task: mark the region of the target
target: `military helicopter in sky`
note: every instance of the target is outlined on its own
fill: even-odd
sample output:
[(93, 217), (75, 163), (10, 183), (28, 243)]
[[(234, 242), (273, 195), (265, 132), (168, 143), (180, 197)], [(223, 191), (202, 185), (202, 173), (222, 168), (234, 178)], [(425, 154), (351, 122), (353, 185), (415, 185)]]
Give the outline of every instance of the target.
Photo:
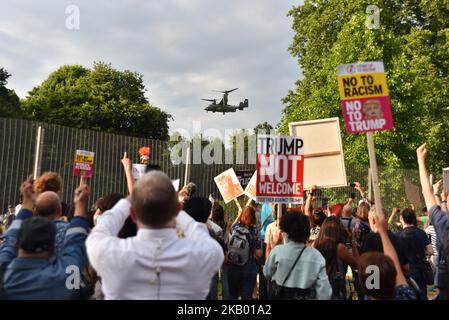
[(217, 103), (217, 99), (200, 99), (205, 101), (212, 102), (212, 103), (204, 109), (208, 112), (210, 111), (214, 113), (217, 112), (221, 112), (224, 114), (230, 112), (235, 112), (238, 110), (243, 110), (243, 109), (248, 107), (248, 99), (245, 99), (244, 102), (240, 102), (238, 106), (228, 105), (228, 97), (229, 93), (230, 93), (238, 89), (239, 88), (235, 88), (230, 90), (218, 91), (215, 90), (213, 91), (223, 93), (223, 96), (219, 103)]

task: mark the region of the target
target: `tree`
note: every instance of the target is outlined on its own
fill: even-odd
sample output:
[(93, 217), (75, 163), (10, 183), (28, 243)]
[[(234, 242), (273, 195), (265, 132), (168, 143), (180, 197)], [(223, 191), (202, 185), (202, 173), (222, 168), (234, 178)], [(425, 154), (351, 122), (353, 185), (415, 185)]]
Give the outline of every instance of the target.
[(29, 119), (78, 128), (89, 129), (132, 136), (165, 140), (168, 140), (168, 123), (172, 118), (169, 114), (151, 105), (145, 96), (145, 87), (143, 83), (143, 76), (139, 73), (127, 70), (121, 71), (114, 69), (111, 64), (100, 63), (95, 63), (92, 70), (79, 65), (68, 65), (60, 67), (38, 86), (33, 88), (22, 103), (22, 107)]
[[(358, 0), (351, 1), (337, 0), (306, 0), (302, 6), (295, 7), (288, 13), (293, 19), (294, 38), (289, 52), (297, 58), (302, 70), (303, 78), (297, 82), (295, 91), (290, 91), (283, 101), (285, 105), (281, 122), (278, 127), (282, 133), (288, 132), (288, 122), (339, 116), (343, 120), (338, 88), (336, 70), (338, 64), (361, 61), (382, 60), (385, 65), (395, 125), (395, 130), (375, 133), (378, 162), (382, 165), (411, 168), (416, 167), (416, 159), (415, 148), (424, 141), (428, 142), (434, 170), (440, 170), (442, 166), (447, 166), (449, 131), (447, 124), (449, 117), (448, 107), (449, 85), (449, 1), (402, 0), (370, 1), (380, 8), (380, 29), (369, 29), (366, 25), (366, 1)], [(348, 163), (368, 163), (368, 158), (365, 135), (361, 134), (348, 135), (341, 122), (345, 156)]]
[(273, 130), (274, 130), (273, 126), (266, 121), (264, 122), (259, 124), (254, 128), (254, 132), (256, 135), (259, 131), (264, 132), (267, 134), (268, 134)]
[(14, 90), (9, 90), (6, 86), (8, 82), (8, 78), (11, 76), (6, 69), (0, 67), (0, 117), (16, 117), (16, 118), (21, 116), (20, 101), (17, 95)]

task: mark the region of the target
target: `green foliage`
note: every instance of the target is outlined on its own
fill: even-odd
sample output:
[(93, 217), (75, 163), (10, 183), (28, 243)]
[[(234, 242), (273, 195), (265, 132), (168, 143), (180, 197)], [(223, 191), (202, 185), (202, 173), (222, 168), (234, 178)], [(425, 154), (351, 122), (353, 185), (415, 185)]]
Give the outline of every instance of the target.
[(54, 72), (38, 86), (33, 88), (28, 94), (27, 98), (22, 101), (22, 107), (25, 113), (32, 120), (41, 121), (78, 128), (91, 129), (100, 131), (154, 139), (168, 140), (168, 123), (172, 118), (169, 114), (151, 105), (145, 96), (145, 87), (143, 83), (143, 76), (139, 73), (127, 70), (121, 71), (114, 69), (111, 64), (95, 63), (91, 70), (79, 65), (69, 65), (63, 66)]
[[(448, 165), (449, 117), (448, 107), (449, 95), (449, 1), (405, 0), (367, 1), (357, 0), (350, 1), (338, 0), (305, 0), (304, 5), (293, 8), (289, 13), (293, 20), (294, 37), (290, 50), (291, 54), (298, 59), (303, 78), (297, 81), (295, 91), (290, 91), (283, 100), (285, 107), (282, 120), (278, 127), (281, 133), (288, 133), (288, 122), (339, 116), (343, 120), (338, 89), (336, 70), (338, 64), (375, 60), (383, 60), (386, 69), (395, 126), (394, 130), (375, 133), (376, 152), (379, 164), (389, 167), (413, 168), (417, 166), (415, 148), (424, 142), (428, 142), (429, 152), (429, 163), (432, 170), (440, 171), (442, 167)], [(341, 125), (345, 156), (348, 164), (368, 164), (368, 158), (365, 135), (359, 134), (347, 135), (342, 120)], [(380, 9), (380, 29), (368, 29), (365, 25), (367, 15), (365, 11), (368, 4), (377, 5)]]
[(256, 134), (260, 131), (265, 132), (267, 134), (271, 133), (269, 132), (273, 130), (274, 130), (273, 126), (266, 121), (265, 122), (258, 124), (254, 129), (254, 133)]
[(8, 117), (17, 118), (21, 116), (20, 101), (17, 95), (14, 90), (9, 90), (11, 89), (6, 88), (7, 82), (8, 84), (8, 79), (11, 75), (4, 68), (0, 68), (0, 117)]

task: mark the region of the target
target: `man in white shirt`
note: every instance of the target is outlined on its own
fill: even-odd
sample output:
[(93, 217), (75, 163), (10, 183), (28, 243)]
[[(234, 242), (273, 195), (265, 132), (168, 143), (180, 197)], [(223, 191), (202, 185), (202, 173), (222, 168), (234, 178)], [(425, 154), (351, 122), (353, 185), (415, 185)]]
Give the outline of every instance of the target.
[[(206, 225), (197, 222), (181, 209), (176, 192), (168, 176), (159, 171), (153, 171), (144, 175), (137, 183), (130, 197), (121, 200), (110, 210), (104, 213), (86, 241), (88, 256), (91, 264), (102, 279), (102, 290), (106, 299), (205, 299), (208, 293), (211, 279), (221, 266), (224, 258), (222, 248), (209, 234)], [(116, 236), (130, 213), (139, 228), (136, 237), (120, 239)], [(181, 238), (177, 236), (176, 228), (180, 229), (185, 237)]]

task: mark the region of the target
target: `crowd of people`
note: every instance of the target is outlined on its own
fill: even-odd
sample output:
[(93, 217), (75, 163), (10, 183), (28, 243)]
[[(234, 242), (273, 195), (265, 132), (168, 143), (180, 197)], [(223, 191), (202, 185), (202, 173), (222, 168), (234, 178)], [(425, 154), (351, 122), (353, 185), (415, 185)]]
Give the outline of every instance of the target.
[[(376, 204), (367, 199), (362, 184), (354, 184), (360, 195), (360, 202), (351, 197), (346, 203), (323, 207), (316, 206), (316, 186), (308, 190), (304, 205), (293, 207), (268, 203), (259, 204), (249, 199), (243, 207), (237, 199), (236, 220), (227, 222), (224, 208), (215, 199), (198, 196), (196, 184), (190, 183), (177, 192), (168, 176), (157, 169), (150, 171), (137, 181), (133, 178), (131, 161), (125, 153), (122, 162), (126, 175), (129, 195), (113, 193), (96, 200), (92, 208), (88, 209), (90, 189), (83, 177), (74, 194), (73, 203), (61, 202), (62, 180), (56, 172), (46, 172), (35, 179), (29, 178), (20, 187), (21, 203), (16, 209), (11, 205), (3, 219), (5, 228), (0, 249), (0, 299), (150, 299), (267, 300), (352, 300), (425, 300), (429, 298), (428, 289), (435, 291), (436, 299), (449, 299), (449, 215), (446, 204), (449, 198), (445, 191), (439, 192), (440, 184), (431, 185), (425, 162), (427, 152), (425, 144), (417, 149), (421, 186), (426, 205), (426, 219), (418, 218), (414, 207), (393, 210), (390, 214), (376, 212)], [(419, 228), (418, 219), (425, 224)]]

